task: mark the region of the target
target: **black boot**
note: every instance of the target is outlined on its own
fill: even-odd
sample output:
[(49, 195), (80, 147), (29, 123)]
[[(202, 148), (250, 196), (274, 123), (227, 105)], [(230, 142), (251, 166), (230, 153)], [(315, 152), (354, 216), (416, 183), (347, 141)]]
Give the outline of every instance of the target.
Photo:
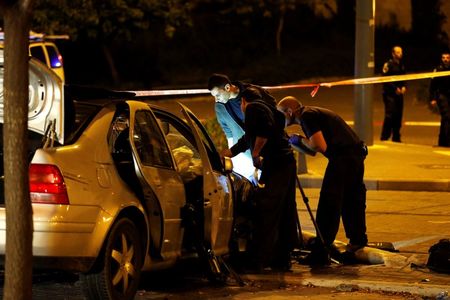
[(298, 259), (298, 263), (313, 266), (323, 266), (330, 265), (331, 263), (330, 253), (329, 249), (316, 239), (313, 239), (311, 243), (308, 245), (311, 251), (309, 254), (304, 257), (299, 257)]

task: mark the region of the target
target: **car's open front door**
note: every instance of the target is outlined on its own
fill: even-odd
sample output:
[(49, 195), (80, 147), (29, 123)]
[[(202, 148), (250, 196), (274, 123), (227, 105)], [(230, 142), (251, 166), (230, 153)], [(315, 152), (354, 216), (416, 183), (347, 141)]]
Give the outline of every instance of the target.
[(225, 175), (221, 174), (213, 169), (208, 153), (203, 142), (206, 137), (204, 128), (192, 112), (184, 105), (180, 104), (184, 116), (192, 129), (194, 135), (198, 150), (201, 156), (203, 164), (203, 182), (204, 230), (205, 240), (210, 243), (212, 249), (217, 256), (228, 252), (228, 244), (231, 234), (233, 218), (233, 207), (231, 186)]

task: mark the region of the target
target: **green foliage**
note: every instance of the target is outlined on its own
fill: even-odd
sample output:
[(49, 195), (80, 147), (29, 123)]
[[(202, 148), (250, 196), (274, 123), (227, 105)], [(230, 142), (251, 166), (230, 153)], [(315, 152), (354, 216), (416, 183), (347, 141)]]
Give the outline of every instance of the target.
[(171, 37), (176, 28), (191, 24), (190, 12), (196, 1), (168, 0), (170, 1), (150, 0), (57, 0), (53, 1), (41, 0), (36, 0), (32, 24), (32, 29), (50, 34), (62, 33), (69, 34), (74, 41), (81, 35), (87, 36), (88, 38), (106, 40), (120, 37), (130, 40), (133, 31), (150, 29), (153, 24), (161, 22), (165, 25), (166, 34)]
[(228, 146), (226, 138), (224, 133), (216, 118), (206, 120), (202, 122), (205, 128), (219, 152), (224, 149), (228, 148)]

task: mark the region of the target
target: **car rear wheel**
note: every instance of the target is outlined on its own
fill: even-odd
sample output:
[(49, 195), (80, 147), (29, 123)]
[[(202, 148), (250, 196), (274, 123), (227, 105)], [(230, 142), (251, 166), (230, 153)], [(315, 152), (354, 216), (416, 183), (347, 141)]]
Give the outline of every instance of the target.
[(135, 224), (127, 218), (122, 218), (115, 223), (110, 232), (102, 259), (100, 268), (95, 272), (81, 275), (85, 293), (88, 299), (133, 299), (138, 287), (140, 277), (143, 258), (143, 252), (138, 231)]

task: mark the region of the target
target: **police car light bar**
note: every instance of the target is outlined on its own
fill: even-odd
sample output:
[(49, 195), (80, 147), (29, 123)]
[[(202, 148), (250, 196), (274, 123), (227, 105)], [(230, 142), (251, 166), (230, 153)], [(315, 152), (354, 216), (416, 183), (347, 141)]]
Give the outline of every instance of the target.
[[(49, 35), (42, 33), (37, 33), (33, 31), (30, 31), (29, 36), (29, 40), (32, 41), (41, 41), (45, 39), (53, 39), (51, 40), (58, 39), (69, 39), (69, 35)], [(5, 36), (3, 31), (0, 31), (0, 41), (4, 41)]]

